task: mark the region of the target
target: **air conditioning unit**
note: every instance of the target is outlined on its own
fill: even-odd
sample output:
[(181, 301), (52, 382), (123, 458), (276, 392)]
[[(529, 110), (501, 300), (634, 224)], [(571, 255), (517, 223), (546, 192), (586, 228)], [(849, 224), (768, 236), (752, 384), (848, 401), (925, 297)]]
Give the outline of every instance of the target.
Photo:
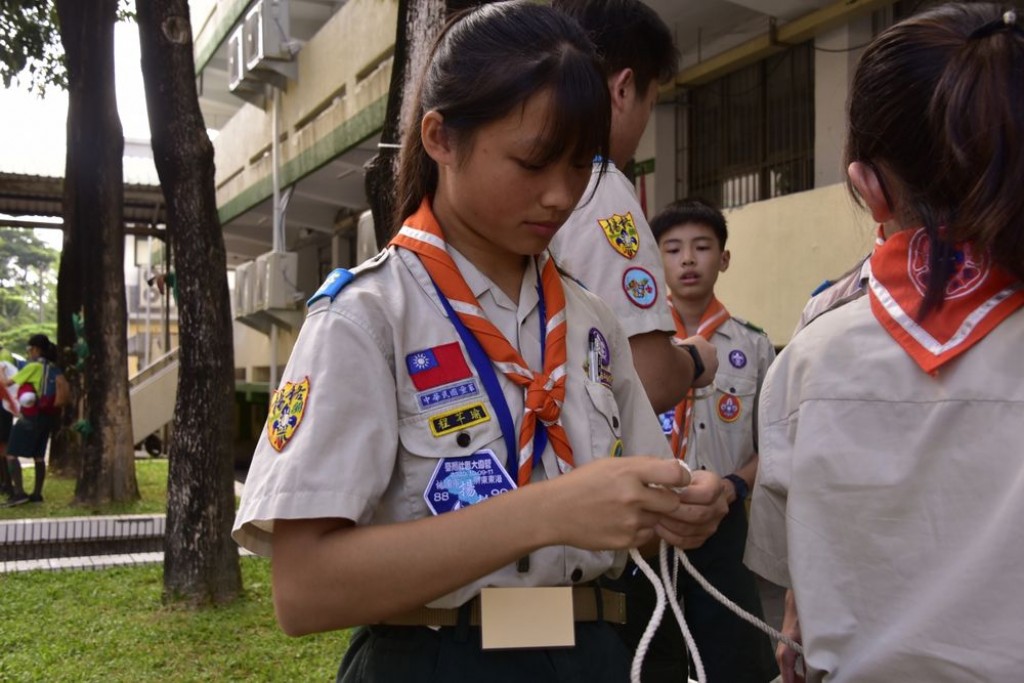
[(237, 318), (247, 315), (253, 310), (252, 301), (252, 280), (256, 264), (252, 261), (248, 261), (237, 266), (235, 272), (235, 276), (233, 296), (234, 306), (234, 317)]
[(297, 275), (297, 252), (269, 252), (256, 258), (256, 275), (257, 279), (256, 296), (256, 310), (294, 309), (296, 302), (303, 297), (296, 287)]
[(245, 70), (252, 77), (269, 82), (277, 87), (283, 87), (288, 79), (297, 79), (297, 66), (293, 59), (293, 46), (297, 43), (290, 38), (289, 6), (287, 0), (257, 0), (245, 16), (241, 27), (243, 31), (243, 53)]
[(265, 97), (265, 85), (263, 81), (254, 77), (245, 66), (244, 31), (244, 26), (239, 26), (229, 35), (227, 48), (228, 76), (228, 84), (230, 92), (259, 106), (263, 106)]

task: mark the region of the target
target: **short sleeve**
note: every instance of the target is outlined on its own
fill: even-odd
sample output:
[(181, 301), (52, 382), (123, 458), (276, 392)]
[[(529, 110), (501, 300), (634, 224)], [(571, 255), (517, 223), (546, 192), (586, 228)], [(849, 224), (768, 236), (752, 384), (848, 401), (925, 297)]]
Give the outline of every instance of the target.
[(305, 321), (284, 372), (252, 461), (232, 533), (237, 543), (258, 554), (269, 555), (274, 519), (345, 518), (360, 524), (368, 522), (391, 478), (397, 453), (397, 411), (394, 373), (382, 337), (367, 324), (345, 314), (343, 307), (326, 302)]

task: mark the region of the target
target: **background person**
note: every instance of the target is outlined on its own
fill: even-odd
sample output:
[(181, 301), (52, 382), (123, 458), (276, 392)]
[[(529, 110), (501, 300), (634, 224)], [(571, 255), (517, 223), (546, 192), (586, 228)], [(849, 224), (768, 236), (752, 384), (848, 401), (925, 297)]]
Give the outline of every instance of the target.
[[(951, 4), (912, 17), (883, 32), (863, 52), (851, 86), (846, 154), (851, 185), (879, 225), (880, 240), (869, 260), (867, 294), (822, 315), (793, 339), (770, 369), (763, 388), (759, 424), (761, 462), (753, 502), (746, 563), (774, 582), (791, 587), (783, 629), (804, 643), (808, 681), (902, 682), (1005, 681), (1020, 679), (1024, 602), (1017, 577), (1024, 558), (1019, 521), (1024, 514), (1021, 438), (1024, 390), (1020, 351), (1024, 330), (1024, 123), (1024, 35), (1019, 15), (996, 3)], [(794, 651), (782, 645), (777, 652), (784, 681), (802, 680)]]
[[(11, 380), (19, 388), (17, 397), (20, 404), (21, 416), (13, 425), (7, 450), (6, 460), (13, 491), (6, 504), (13, 506), (31, 502), (43, 502), (42, 492), (46, 471), (45, 457), (51, 433), (56, 425), (62, 404), (56, 395), (51, 399), (56, 402), (51, 408), (44, 399), (54, 394), (67, 391), (66, 381), (56, 363), (58, 349), (45, 334), (36, 334), (29, 338), (27, 346), (28, 362)], [(20, 457), (33, 458), (35, 475), (32, 494), (25, 494)]]
[(638, 0), (553, 0), (554, 7), (576, 19), (592, 38), (604, 63), (612, 107), (610, 154), (594, 161), (590, 183), (575, 211), (552, 241), (551, 251), (559, 264), (612, 307), (629, 337), (635, 366), (655, 410), (661, 412), (676, 406), (691, 386), (705, 386), (711, 383), (717, 367), (717, 357), (712, 347), (699, 335), (684, 341), (688, 351), (671, 344), (674, 325), (664, 305), (662, 265), (654, 239), (631, 182), (621, 171), (632, 159), (657, 100), (659, 84), (669, 82), (677, 72), (678, 54), (669, 28), (655, 12)]
[[(693, 471), (708, 469), (722, 477), (730, 510), (715, 532), (701, 547), (686, 552), (695, 568), (728, 598), (753, 615), (764, 618), (757, 578), (742, 564), (748, 524), (745, 501), (755, 479), (758, 460), (753, 417), (759, 390), (776, 352), (764, 331), (746, 321), (732, 316), (714, 294), (719, 275), (728, 269), (731, 255), (726, 248), (728, 233), (725, 217), (715, 206), (698, 199), (684, 199), (672, 203), (651, 219), (651, 228), (662, 255), (670, 306), (679, 339), (696, 333), (714, 344), (719, 357), (719, 369), (712, 386), (693, 390), (668, 417), (673, 455), (685, 461)], [(679, 572), (678, 593), (710, 683), (763, 683), (778, 675), (768, 635), (734, 615), (685, 572)], [(674, 623), (662, 625), (680, 635)]]

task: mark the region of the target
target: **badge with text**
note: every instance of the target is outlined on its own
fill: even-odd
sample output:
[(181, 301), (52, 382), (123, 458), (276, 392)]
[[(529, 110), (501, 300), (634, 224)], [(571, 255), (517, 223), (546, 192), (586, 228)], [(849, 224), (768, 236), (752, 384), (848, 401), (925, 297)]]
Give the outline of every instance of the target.
[(434, 515), (438, 515), (472, 505), (517, 488), (515, 483), (500, 463), (492, 450), (485, 449), (467, 456), (442, 458), (438, 463), (424, 493), (424, 500)]
[(747, 365), (747, 357), (740, 349), (735, 349), (729, 352), (728, 357), (731, 365), (739, 370)]
[(436, 438), (491, 420), (490, 416), (481, 402), (454, 409), (428, 417), (431, 432)]
[(735, 422), (740, 416), (742, 408), (742, 403), (739, 397), (731, 394), (725, 394), (719, 400), (717, 406), (717, 413), (719, 418), (723, 421), (729, 423)]
[(311, 386), (307, 375), (301, 382), (287, 382), (274, 393), (267, 420), (267, 434), (269, 442), (276, 451), (281, 452), (290, 440), (301, 423), (308, 403)]
[(407, 354), (405, 359), (408, 372), (411, 380), (418, 391), (424, 391), (463, 380), (471, 378), (472, 374), (467, 363), (461, 347), (457, 341), (437, 346)]
[(479, 394), (479, 389), (476, 379), (470, 379), (419, 393), (416, 394), (418, 407), (420, 412), (459, 401), (473, 398)]
[(643, 268), (636, 267), (627, 269), (623, 276), (622, 286), (627, 298), (635, 305), (642, 308), (649, 308), (654, 304), (657, 298), (657, 285), (652, 275)]
[(598, 222), (610, 244), (619, 254), (629, 259), (634, 258), (638, 251), (639, 245), (639, 234), (631, 213), (627, 212), (624, 216), (616, 214), (604, 219), (599, 219)]

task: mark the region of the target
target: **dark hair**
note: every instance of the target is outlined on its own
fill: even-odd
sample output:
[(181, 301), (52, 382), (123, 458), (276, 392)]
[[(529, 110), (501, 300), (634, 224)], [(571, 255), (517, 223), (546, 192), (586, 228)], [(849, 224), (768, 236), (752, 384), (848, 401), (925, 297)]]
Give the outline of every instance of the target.
[(656, 241), (660, 243), (662, 235), (672, 228), (683, 224), (694, 223), (707, 226), (713, 231), (718, 241), (720, 248), (724, 251), (728, 236), (726, 221), (721, 211), (710, 202), (699, 198), (684, 198), (671, 203), (659, 212), (650, 222), (650, 226)]
[(471, 144), (474, 134), (481, 126), (504, 117), (537, 93), (549, 88), (553, 95), (552, 117), (532, 160), (540, 166), (568, 154), (588, 162), (597, 155), (607, 158), (611, 117), (610, 96), (592, 45), (576, 22), (547, 6), (528, 0), (515, 0), (485, 5), (456, 16), (445, 27), (434, 46), (418, 90), (413, 122), (405, 135), (400, 161), (396, 223), (416, 212), (423, 198), (435, 193), (438, 177), (438, 167), (423, 148), (419, 124), (426, 111), (436, 110), (443, 116), (445, 128), (460, 146)]
[(633, 70), (637, 92), (641, 94), (646, 92), (651, 82), (667, 83), (675, 76), (678, 69), (679, 55), (669, 28), (654, 10), (638, 0), (553, 0), (552, 6), (574, 18), (588, 33), (605, 65), (606, 75), (629, 68)]
[(56, 362), (58, 349), (49, 339), (45, 334), (40, 333), (32, 335), (28, 340), (27, 346), (35, 347), (39, 349), (43, 357), (50, 362)]
[(846, 162), (863, 161), (876, 168), (887, 195), (899, 198), (898, 218), (922, 221), (931, 241), (929, 282), (919, 318), (942, 305), (946, 285), (954, 269), (954, 242), (969, 241), (990, 251), (996, 261), (1024, 280), (1024, 37), (1024, 31), (1008, 8), (995, 3), (949, 4), (913, 17), (888, 29), (869, 45), (858, 63), (849, 98), (849, 129), (846, 150)]

